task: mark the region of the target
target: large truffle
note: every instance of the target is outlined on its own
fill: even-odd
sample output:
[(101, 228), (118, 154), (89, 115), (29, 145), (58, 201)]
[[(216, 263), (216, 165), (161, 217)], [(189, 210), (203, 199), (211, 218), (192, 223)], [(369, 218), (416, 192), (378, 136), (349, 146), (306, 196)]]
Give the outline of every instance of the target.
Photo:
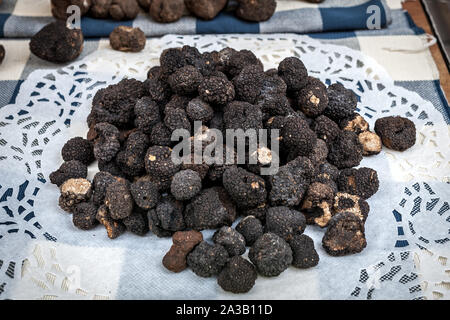
[(305, 216), (300, 212), (286, 207), (280, 206), (282, 207), (273, 207), (268, 209), (266, 217), (266, 223), (265, 227), (267, 232), (273, 233), (281, 237), (286, 241), (290, 240), (296, 235), (302, 234), (306, 227), (306, 221)]
[(185, 9), (184, 0), (152, 0), (150, 7), (150, 15), (155, 21), (164, 23), (175, 22), (181, 18)]
[(53, 172), (49, 176), (51, 183), (55, 184), (59, 187), (66, 181), (72, 178), (86, 178), (88, 171), (87, 166), (81, 162), (76, 160), (72, 160), (65, 162), (61, 165), (59, 169)]
[(314, 247), (314, 241), (308, 236), (303, 234), (301, 235), (297, 235), (292, 238), (289, 242), (289, 244), (292, 250), (293, 256), (293, 260), (292, 264), (294, 267), (303, 269), (310, 268), (316, 266), (319, 262), (319, 256), (317, 252)]
[(220, 273), (217, 280), (219, 285), (223, 290), (228, 291), (234, 293), (245, 293), (251, 290), (255, 283), (257, 276), (256, 268), (253, 264), (243, 258), (239, 256), (233, 256), (228, 262)]
[(283, 79), (286, 84), (289, 91), (297, 91), (301, 89), (306, 86), (307, 82), (308, 73), (302, 61), (295, 57), (289, 57), (281, 61), (278, 67), (278, 75)]
[(339, 169), (350, 168), (356, 166), (358, 166), (362, 159), (363, 148), (358, 139), (358, 136), (354, 132), (350, 131), (344, 131), (340, 133), (330, 145), (328, 157), (329, 162), (334, 165)]
[(379, 118), (375, 123), (375, 131), (381, 138), (383, 145), (391, 149), (398, 151), (403, 151), (408, 149), (414, 145), (416, 141), (416, 129), (414, 123), (409, 119), (398, 116), (396, 117), (391, 116), (389, 117)]
[(378, 191), (379, 185), (378, 175), (376, 171), (370, 168), (363, 167), (357, 169), (353, 168), (345, 169), (341, 171), (338, 179), (338, 186), (340, 191), (352, 194), (357, 195), (364, 199), (368, 199)]

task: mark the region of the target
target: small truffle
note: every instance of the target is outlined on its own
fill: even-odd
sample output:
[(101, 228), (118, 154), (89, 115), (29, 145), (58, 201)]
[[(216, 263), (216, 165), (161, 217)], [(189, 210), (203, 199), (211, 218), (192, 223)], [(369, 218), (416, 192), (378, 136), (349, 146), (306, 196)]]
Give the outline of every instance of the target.
[(265, 227), (267, 232), (273, 233), (281, 237), (286, 241), (288, 241), (296, 235), (302, 234), (306, 227), (306, 221), (305, 217), (301, 212), (291, 209), (287, 207), (273, 207), (268, 209), (266, 217), (266, 223)]
[(175, 164), (172, 160), (171, 155), (172, 151), (169, 147), (159, 146), (153, 146), (149, 148), (145, 157), (145, 167), (148, 173), (153, 175), (156, 177), (170, 177), (179, 171), (180, 165)]
[(325, 115), (333, 120), (338, 121), (342, 119), (348, 118), (352, 117), (357, 105), (357, 98), (353, 91), (345, 88), (342, 84), (338, 83), (329, 86), (327, 90), (329, 102), (327, 107), (324, 112)]
[(93, 17), (99, 19), (104, 19), (109, 17), (109, 9), (112, 3), (112, 0), (92, 0), (92, 5), (90, 9), (89, 14)]
[(364, 231), (364, 224), (358, 217), (351, 213), (347, 213), (343, 212), (335, 216), (331, 219), (327, 230), (322, 241), (322, 245), (327, 253), (333, 256), (340, 256), (357, 253), (361, 252), (367, 245)]
[(197, 92), (198, 87), (203, 80), (203, 76), (197, 68), (191, 65), (188, 65), (178, 69), (168, 77), (168, 82), (173, 92), (180, 95), (186, 95), (193, 94)]
[(357, 169), (353, 168), (345, 169), (341, 171), (339, 177), (337, 181), (339, 190), (340, 191), (352, 194), (357, 195), (364, 199), (368, 199), (377, 192), (379, 187), (379, 183), (377, 171), (370, 168), (362, 167)]
[(163, 265), (169, 270), (173, 272), (180, 272), (187, 268), (187, 255), (193, 250), (195, 246), (203, 240), (202, 234), (197, 231), (191, 230), (189, 231), (179, 231), (174, 233), (172, 238), (173, 244), (170, 249), (165, 255), (162, 261)]
[(130, 187), (130, 191), (136, 204), (141, 208), (146, 210), (154, 208), (158, 204), (160, 197), (159, 193), (158, 188), (155, 184), (150, 181), (142, 179), (132, 183)]
[(163, 197), (156, 207), (148, 212), (149, 223), (149, 227), (151, 231), (159, 237), (166, 237), (171, 236), (175, 232), (184, 230), (186, 226), (183, 215), (184, 206), (182, 202), (177, 200), (171, 196), (168, 195)]
[(229, 260), (229, 256), (225, 248), (218, 244), (212, 245), (206, 242), (207, 241), (202, 241), (195, 247), (193, 251), (188, 254), (187, 259), (187, 264), (193, 271), (197, 275), (201, 277), (210, 277), (214, 275), (218, 275), (228, 261)]
[(74, 206), (73, 213), (73, 224), (78, 228), (84, 230), (89, 230), (94, 228), (98, 223), (96, 218), (97, 212), (97, 207), (92, 203), (82, 202)]
[(336, 137), (338, 137), (341, 131), (338, 125), (332, 120), (325, 115), (321, 115), (315, 119), (311, 127), (317, 135), (317, 137), (324, 140), (329, 147)]
[(362, 159), (363, 148), (358, 139), (358, 136), (354, 132), (350, 131), (342, 131), (330, 145), (329, 150), (328, 159), (330, 163), (341, 169), (354, 167), (359, 165)]
[(149, 229), (147, 215), (142, 212), (135, 211), (129, 216), (123, 219), (122, 221), (126, 228), (126, 230), (134, 234), (141, 236), (143, 236), (148, 233)]
[(382, 118), (376, 120), (375, 125), (375, 131), (381, 138), (383, 145), (390, 149), (398, 151), (404, 151), (408, 149), (414, 145), (416, 141), (416, 129), (414, 123), (409, 119), (398, 116), (395, 117), (391, 116)]
[(195, 98), (189, 102), (186, 109), (186, 112), (188, 116), (191, 121), (198, 121), (207, 122), (211, 120), (214, 116), (214, 110), (210, 105), (199, 98)]
[(61, 165), (59, 169), (53, 172), (49, 176), (51, 183), (55, 184), (59, 187), (66, 181), (72, 178), (86, 178), (88, 173), (88, 169), (86, 165), (76, 160), (72, 160), (65, 162)]
[(167, 111), (164, 119), (164, 123), (167, 127), (169, 130), (173, 131), (179, 129), (183, 129), (188, 131), (189, 133), (191, 130), (191, 124), (185, 111), (185, 110), (178, 108), (174, 109), (171, 109)]
[(181, 18), (185, 9), (184, 0), (152, 0), (150, 7), (150, 15), (155, 21), (164, 23), (175, 22)]
[(334, 198), (333, 211), (333, 215), (341, 213), (351, 213), (355, 215), (360, 218), (362, 222), (365, 222), (369, 214), (370, 208), (367, 202), (363, 199), (357, 196), (346, 193), (338, 192)]
[(198, 173), (194, 171), (190, 170), (182, 170), (175, 174), (172, 180), (171, 187), (171, 192), (177, 200), (188, 200), (192, 198), (199, 193), (202, 187), (202, 182), (200, 177)]
[(290, 248), (291, 246), (293, 256), (293, 260), (292, 264), (294, 267), (303, 269), (310, 268), (316, 266), (319, 262), (319, 256), (317, 252), (314, 247), (314, 241), (308, 236), (303, 234), (301, 235), (297, 235), (292, 238), (289, 242)]
[(135, 116), (135, 121), (134, 119), (135, 126), (143, 132), (147, 134), (151, 133), (153, 127), (161, 121), (159, 110), (159, 105), (149, 97), (144, 97), (138, 100), (137, 100), (136, 104), (134, 108)]
[(257, 278), (257, 274), (255, 266), (251, 263), (245, 259), (239, 256), (233, 256), (228, 262), (222, 270), (219, 275), (217, 280), (219, 285), (223, 290), (238, 294), (239, 293), (245, 293), (251, 290), (254, 285)]
[(239, 5), (236, 10), (236, 14), (239, 18), (250, 21), (257, 22), (265, 21), (271, 18), (275, 11), (277, 4), (275, 0), (238, 0)]
[(235, 88), (236, 100), (243, 101), (254, 104), (257, 98), (260, 94), (261, 89), (265, 78), (266, 77), (264, 73), (262, 65), (248, 65), (250, 66), (245, 66), (237, 76), (233, 78), (233, 84)]
[(127, 26), (118, 26), (110, 33), (109, 38), (111, 47), (115, 50), (126, 52), (137, 52), (141, 51), (145, 48), (146, 42), (146, 38), (144, 32), (139, 28), (135, 28)]
[(66, 63), (75, 60), (82, 52), (84, 44), (84, 38), (81, 29), (69, 29), (66, 25), (65, 21), (58, 20), (45, 26), (30, 39), (30, 51), (41, 59), (57, 63)]
[(262, 129), (263, 127), (262, 119), (263, 115), (260, 108), (257, 106), (246, 102), (238, 101), (233, 101), (227, 105), (224, 109), (223, 119), (225, 125), (225, 129), (241, 129), (246, 132), (249, 129), (256, 129), (254, 130)]
[(131, 194), (128, 187), (128, 183), (125, 181), (118, 181), (107, 187), (105, 197), (105, 205), (108, 207), (110, 215), (113, 219), (123, 219), (131, 215), (133, 208), (134, 202)]
[(309, 187), (305, 197), (302, 204), (301, 209), (305, 214), (307, 223), (310, 224), (316, 224), (321, 227), (325, 227), (328, 223), (332, 216), (332, 210), (334, 198), (334, 192), (332, 188), (327, 184), (317, 182), (313, 182)]
[(287, 86), (288, 91), (298, 91), (302, 89), (302, 88), (306, 86), (307, 82), (308, 73), (302, 61), (295, 57), (289, 57), (280, 62), (278, 69), (278, 75), (283, 79)]
[(221, 245), (226, 249), (230, 257), (238, 255), (242, 255), (246, 250), (246, 245), (245, 238), (237, 231), (231, 227), (223, 226), (218, 230), (214, 233), (213, 238), (214, 243)]
[(250, 260), (256, 267), (258, 272), (262, 275), (268, 277), (277, 276), (280, 274), (290, 266), (293, 260), (292, 251), (287, 242), (280, 237), (273, 233), (266, 233), (258, 238), (249, 251), (249, 256)]
[(102, 205), (104, 201), (104, 198), (106, 194), (106, 190), (109, 185), (117, 181), (116, 179), (118, 179), (108, 172), (104, 171), (100, 171), (95, 174), (93, 181), (93, 202), (98, 206)]
[(236, 227), (236, 231), (243, 235), (244, 239), (245, 237), (245, 242), (247, 246), (252, 246), (257, 239), (261, 236), (263, 235), (264, 231), (263, 225), (262, 225), (261, 221), (253, 216), (250, 215), (245, 217), (240, 221)]
[(78, 178), (74, 179), (70, 179), (66, 181), (62, 184), (60, 188), (61, 194), (59, 198), (59, 205), (63, 210), (67, 212), (72, 213), (76, 205), (82, 202), (88, 201), (92, 193), (92, 187), (91, 182), (83, 178)]
[(120, 149), (120, 145), (119, 136), (120, 134), (118, 129), (114, 126), (108, 123), (99, 123), (95, 125), (95, 129), (99, 136), (96, 140), (94, 144), (94, 154), (96, 159), (100, 161), (107, 162), (111, 161), (116, 155)]
[(235, 89), (233, 83), (221, 77), (211, 76), (213, 77), (205, 78), (198, 88), (198, 92), (203, 101), (208, 103), (220, 105), (224, 105), (232, 101), (235, 97)]
[(185, 0), (184, 2), (189, 12), (198, 17), (205, 20), (211, 20), (215, 18), (219, 13), (221, 11), (224, 9), (228, 2), (228, 0)]
[(311, 117), (315, 117), (320, 116), (327, 106), (328, 104), (328, 99), (327, 90), (324, 84), (318, 79), (309, 77), (307, 85), (299, 91), (297, 99), (297, 106), (306, 116)]
[(86, 165), (88, 165), (94, 161), (93, 146), (91, 142), (81, 137), (76, 137), (67, 141), (63, 147), (61, 153), (64, 161), (77, 160), (81, 162)]
[(312, 151), (316, 144), (317, 140), (316, 134), (310, 129), (308, 123), (300, 117), (293, 116), (291, 117), (287, 117), (282, 130), (281, 133), (283, 139), (282, 142), (288, 149), (295, 150), (296, 154), (306, 156)]
[(377, 134), (370, 131), (364, 131), (358, 135), (358, 139), (360, 143), (363, 147), (363, 156), (368, 156), (375, 155), (380, 153), (382, 149), (382, 143), (381, 139)]
[(105, 228), (107, 232), (107, 236), (111, 239), (114, 239), (118, 237), (126, 231), (126, 228), (124, 224), (120, 221), (112, 219), (109, 212), (108, 207), (105, 205), (101, 205), (103, 206), (100, 206), (97, 212), (96, 218)]

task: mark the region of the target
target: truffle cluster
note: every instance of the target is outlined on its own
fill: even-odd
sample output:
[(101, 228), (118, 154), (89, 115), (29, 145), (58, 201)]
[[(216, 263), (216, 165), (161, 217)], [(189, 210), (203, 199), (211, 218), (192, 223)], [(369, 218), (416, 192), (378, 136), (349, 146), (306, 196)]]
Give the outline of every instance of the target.
[[(89, 131), (86, 139), (78, 137), (69, 140), (62, 149), (63, 164), (49, 177), (61, 190), (60, 207), (72, 215), (74, 225), (82, 230), (92, 229), (98, 224), (103, 225), (109, 238), (114, 239), (126, 231), (142, 236), (150, 231), (159, 237), (172, 237), (173, 245), (163, 259), (163, 265), (175, 273), (189, 267), (197, 275), (203, 277), (217, 276), (218, 283), (224, 290), (236, 293), (248, 292), (253, 286), (258, 274), (267, 277), (277, 276), (289, 267), (308, 268), (318, 265), (319, 259), (312, 239), (304, 234), (307, 225), (313, 224), (326, 229), (322, 242), (325, 252), (335, 256), (358, 253), (366, 247), (364, 225), (369, 213), (368, 199), (380, 188), (377, 172), (369, 168), (357, 168), (362, 158), (381, 151), (378, 134), (369, 131), (369, 124), (356, 111), (357, 96), (341, 84), (326, 85), (309, 75), (302, 61), (294, 57), (283, 60), (277, 69), (265, 71), (261, 62), (251, 51), (226, 48), (218, 52), (200, 53), (195, 47), (165, 49), (160, 56), (160, 65), (149, 69), (146, 81), (126, 79), (98, 91), (93, 99), (91, 112), (87, 120)], [(266, 129), (271, 132), (279, 131), (280, 152), (270, 146), (259, 146), (254, 154), (258, 161), (226, 162), (213, 162), (177, 163), (172, 156), (179, 141), (172, 141), (172, 132), (184, 128), (189, 140), (206, 152), (210, 142), (217, 142), (211, 128), (222, 131), (225, 138), (227, 129)], [(378, 121), (376, 129), (391, 147), (411, 145), (410, 138), (403, 144), (398, 143), (412, 132), (410, 122), (390, 118)], [(86, 179), (89, 165), (96, 160), (99, 170), (92, 182)], [(234, 145), (223, 145), (223, 153), (236, 161), (238, 152)], [(279, 159), (279, 170), (270, 175), (262, 175), (262, 169)], [(183, 159), (195, 159), (199, 150), (195, 148), (183, 150)], [(200, 230), (217, 229), (212, 239), (204, 239)], [(392, 131), (395, 123), (401, 123), (401, 131)], [(202, 121), (200, 130), (194, 126), (194, 121)], [(249, 261), (241, 256), (248, 250)]]

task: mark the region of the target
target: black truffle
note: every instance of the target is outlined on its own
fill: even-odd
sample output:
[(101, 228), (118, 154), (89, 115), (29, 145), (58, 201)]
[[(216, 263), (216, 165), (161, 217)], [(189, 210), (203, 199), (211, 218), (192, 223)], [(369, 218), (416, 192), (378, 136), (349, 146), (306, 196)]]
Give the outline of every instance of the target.
[(213, 245), (210, 244), (205, 241), (203, 241), (195, 247), (193, 251), (188, 254), (187, 259), (187, 264), (193, 271), (197, 275), (203, 277), (210, 277), (219, 274), (229, 259), (229, 256), (226, 250), (222, 246), (217, 244)]
[(76, 205), (73, 210), (73, 224), (78, 228), (84, 230), (89, 230), (94, 228), (98, 223), (96, 218), (97, 212), (97, 207), (93, 203), (89, 202), (83, 202)]
[(148, 212), (149, 227), (151, 231), (159, 237), (167, 237), (172, 236), (173, 232), (185, 230), (186, 226), (185, 221), (183, 215), (184, 206), (182, 202), (177, 200), (168, 194), (167, 196), (163, 197), (156, 207)]
[(146, 42), (146, 37), (144, 32), (139, 28), (135, 28), (127, 26), (118, 26), (110, 33), (109, 38), (111, 47), (115, 50), (126, 52), (137, 52), (141, 51), (145, 48)]
[(409, 119), (398, 116), (394, 117), (391, 116), (378, 119), (375, 123), (375, 131), (381, 138), (383, 145), (391, 149), (398, 151), (403, 151), (408, 149), (414, 145), (416, 141), (416, 129), (414, 123)]
[(246, 250), (246, 245), (245, 238), (237, 231), (231, 227), (223, 226), (218, 230), (214, 233), (213, 238), (214, 243), (221, 245), (226, 249), (230, 257), (238, 255), (242, 255)]
[(94, 147), (94, 154), (96, 159), (100, 161), (107, 162), (111, 161), (116, 155), (120, 149), (121, 145), (119, 139), (120, 134), (118, 129), (114, 126), (108, 123), (98, 123), (95, 127), (96, 132), (98, 133), (99, 137), (95, 142)]
[(257, 106), (246, 102), (238, 101), (233, 101), (227, 105), (224, 109), (224, 113), (223, 117), (225, 126), (225, 129), (241, 129), (245, 131), (249, 129), (255, 129), (255, 130), (263, 128), (262, 119), (262, 114), (261, 109)]
[(283, 79), (286, 84), (289, 91), (298, 91), (307, 85), (307, 81), (308, 73), (302, 61), (295, 57), (289, 57), (281, 61), (278, 67), (278, 75)]
[(169, 147), (159, 146), (153, 146), (149, 148), (145, 157), (145, 167), (148, 173), (157, 177), (170, 177), (180, 170), (180, 165), (176, 164), (172, 161), (171, 155), (172, 151)]
[(321, 115), (326, 108), (328, 104), (328, 100), (327, 89), (323, 83), (318, 79), (309, 77), (307, 85), (299, 91), (297, 98), (297, 105), (300, 110), (307, 116), (312, 117), (316, 117)]
[(172, 180), (171, 187), (171, 192), (177, 200), (188, 200), (192, 198), (199, 193), (202, 187), (202, 181), (198, 173), (192, 170), (182, 170), (175, 174)]
[(239, 5), (236, 10), (236, 14), (239, 18), (250, 21), (254, 22), (258, 22), (265, 21), (271, 18), (275, 11), (277, 4), (275, 0), (238, 0)]
[(159, 106), (149, 97), (143, 97), (137, 101), (134, 108), (135, 116), (135, 121), (134, 119), (135, 126), (143, 132), (147, 134), (151, 133), (152, 129), (155, 125), (161, 121), (160, 116), (159, 110)]
[(228, 262), (222, 270), (219, 275), (217, 280), (219, 285), (223, 290), (228, 291), (234, 293), (245, 293), (251, 290), (254, 285), (257, 278), (257, 274), (255, 266), (251, 263), (245, 259), (239, 256), (233, 256)]
[(157, 186), (152, 182), (145, 179), (141, 179), (132, 183), (130, 187), (130, 191), (136, 204), (141, 208), (146, 210), (154, 208), (158, 204), (160, 197), (159, 191)]
[(233, 78), (233, 82), (235, 89), (236, 96), (236, 100), (244, 101), (250, 103), (254, 104), (257, 98), (260, 94), (263, 83), (266, 76), (265, 76), (262, 65), (251, 65), (244, 67), (241, 71), (237, 76)]
[(148, 233), (149, 229), (148, 220), (146, 215), (142, 212), (133, 212), (131, 215), (123, 219), (122, 221), (126, 228), (126, 230), (137, 235), (142, 236), (143, 236)]
[(203, 101), (213, 104), (224, 105), (232, 101), (235, 97), (235, 89), (233, 83), (222, 77), (212, 76), (213, 77), (205, 78), (198, 88), (198, 92)]
[(356, 166), (358, 166), (362, 159), (363, 148), (358, 139), (358, 136), (354, 132), (348, 131), (342, 131), (330, 145), (329, 150), (328, 159), (331, 164), (335, 165), (338, 169), (350, 168)]
[(263, 235), (264, 231), (263, 225), (260, 220), (253, 216), (250, 215), (245, 217), (240, 221), (236, 227), (236, 231), (243, 235), (245, 242), (247, 246), (252, 246), (259, 237)]
[(73, 178), (86, 178), (88, 173), (88, 169), (86, 165), (79, 161), (75, 160), (72, 160), (65, 162), (61, 165), (59, 169), (53, 172), (49, 176), (51, 183), (55, 184), (59, 187), (67, 180)]
[(178, 69), (168, 77), (168, 82), (170, 85), (173, 92), (180, 95), (187, 95), (196, 93), (199, 85), (203, 80), (203, 76), (197, 68), (191, 65), (188, 65)]
[(345, 169), (341, 171), (338, 179), (338, 187), (340, 191), (352, 194), (357, 195), (364, 199), (368, 199), (378, 191), (379, 185), (378, 175), (376, 171), (370, 168), (363, 167), (357, 169), (353, 168)]
[(188, 116), (191, 121), (198, 121), (207, 122), (211, 120), (214, 116), (214, 110), (210, 105), (199, 98), (195, 98), (189, 102), (186, 109), (186, 112)]
[(105, 197), (105, 205), (108, 207), (110, 215), (114, 220), (123, 219), (127, 217), (132, 214), (134, 204), (132, 196), (129, 190), (128, 184), (125, 180), (121, 180), (114, 183), (107, 187)]
[(283, 144), (289, 149), (293, 150), (299, 155), (306, 156), (312, 151), (316, 144), (317, 140), (316, 134), (310, 129), (308, 123), (300, 117), (294, 116), (288, 116), (285, 121), (281, 133), (283, 140), (282, 139)]
[(314, 247), (314, 241), (308, 236), (303, 234), (301, 235), (297, 235), (292, 238), (289, 242), (289, 244), (292, 250), (293, 256), (293, 260), (292, 264), (294, 267), (303, 269), (310, 268), (316, 266), (319, 262), (319, 256), (317, 252)]
[(336, 83), (329, 86), (327, 90), (328, 98), (328, 105), (324, 112), (324, 114), (333, 120), (338, 121), (342, 119), (348, 118), (352, 116), (355, 111), (357, 104), (357, 98), (353, 91), (345, 88), (342, 84)]
[(107, 236), (111, 239), (114, 239), (118, 237), (126, 231), (126, 228), (122, 221), (112, 219), (109, 212), (108, 207), (105, 205), (101, 205), (103, 206), (100, 206), (97, 212), (96, 218), (105, 228), (107, 232)]
[(91, 142), (81, 137), (76, 137), (67, 141), (63, 147), (61, 153), (64, 161), (77, 160), (87, 165), (88, 165), (94, 161), (93, 146)]
[(266, 217), (266, 232), (270, 232), (282, 237), (285, 241), (289, 241), (294, 235), (298, 235), (303, 233), (306, 227), (306, 221), (305, 217), (301, 212), (285, 207), (273, 207), (268, 209)]

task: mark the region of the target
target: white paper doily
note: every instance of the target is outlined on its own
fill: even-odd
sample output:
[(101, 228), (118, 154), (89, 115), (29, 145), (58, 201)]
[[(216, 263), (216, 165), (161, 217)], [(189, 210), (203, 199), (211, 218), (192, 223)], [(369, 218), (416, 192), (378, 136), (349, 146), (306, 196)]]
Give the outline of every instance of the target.
[[(306, 36), (292, 35), (207, 35), (203, 36), (167, 36), (160, 39), (149, 39), (145, 50), (135, 54), (117, 52), (107, 48), (99, 50), (82, 60), (60, 69), (34, 71), (22, 85), (15, 104), (0, 109), (0, 298), (143, 298), (158, 297), (158, 287), (138, 289), (131, 293), (129, 288), (123, 288), (117, 292), (120, 279), (132, 276), (127, 269), (130, 257), (116, 260), (116, 264), (124, 264), (102, 277), (108, 281), (80, 281), (79, 277), (67, 276), (74, 270), (83, 270), (89, 267), (89, 260), (80, 263), (79, 248), (101, 248), (103, 256), (111, 257), (109, 250), (119, 250), (121, 258), (132, 250), (138, 254), (154, 255), (160, 260), (170, 245), (170, 239), (159, 239), (150, 234), (144, 238), (126, 234), (113, 241), (109, 240), (101, 226), (88, 232), (77, 230), (72, 226), (71, 217), (57, 207), (58, 189), (48, 182), (48, 175), (61, 164), (60, 150), (65, 141), (74, 136), (85, 136), (87, 131), (86, 118), (90, 111), (92, 97), (98, 89), (119, 81), (125, 76), (144, 80), (149, 67), (159, 64), (159, 55), (164, 48), (186, 45), (196, 46), (200, 51), (220, 50), (225, 47), (251, 50), (262, 60), (266, 68), (276, 67), (285, 57), (296, 56), (302, 59), (310, 74), (327, 83), (341, 82), (360, 97), (358, 108), (373, 128), (376, 118), (389, 115), (403, 115), (414, 121), (417, 128), (417, 142), (414, 147), (402, 153), (386, 149), (380, 155), (364, 159), (362, 164), (378, 170), (383, 189), (369, 201), (371, 212), (366, 224), (369, 247), (360, 255), (334, 260), (326, 255), (319, 246), (323, 230), (308, 228), (306, 233), (313, 237), (321, 258), (319, 267), (305, 273), (289, 270), (276, 279), (258, 278), (257, 284), (250, 294), (231, 298), (279, 298), (282, 285), (298, 279), (313, 272), (320, 274), (339, 261), (342, 265), (352, 264), (356, 273), (331, 282), (328, 293), (322, 283), (316, 297), (329, 297), (333, 288), (341, 291), (338, 298), (384, 298), (392, 294), (390, 287), (383, 287), (384, 280), (369, 285), (357, 275), (386, 259), (393, 253), (397, 263), (408, 265), (408, 270), (416, 268), (413, 260), (398, 258), (401, 252), (411, 252), (417, 248), (413, 239), (405, 246), (396, 246), (399, 233), (397, 217), (392, 214), (396, 204), (403, 201), (402, 192), (416, 183), (434, 183), (434, 194), (426, 193), (422, 195), (423, 203), (434, 202), (438, 193), (443, 212), (422, 218), (424, 238), (444, 239), (449, 237), (450, 213), (448, 208), (450, 173), (450, 132), (442, 116), (432, 105), (417, 94), (395, 86), (386, 73), (374, 60), (348, 48), (323, 44)], [(198, 289), (207, 296), (230, 297), (217, 286), (214, 279), (197, 279), (186, 271), (179, 275), (167, 274), (159, 267), (149, 273), (174, 281), (178, 278), (181, 284), (188, 282), (194, 291), (177, 297), (189, 298), (198, 295)], [(420, 289), (412, 292), (409, 288), (426, 283), (437, 282), (423, 280), (427, 272), (416, 272), (423, 278), (407, 275), (409, 281), (398, 279), (394, 284), (394, 288), (408, 286), (401, 298), (405, 299), (442, 297), (438, 294), (425, 295)], [(71, 263), (66, 270), (55, 267), (56, 251), (74, 252)], [(437, 245), (440, 257), (450, 258), (448, 241), (423, 247), (432, 252)], [(442, 282), (448, 281), (449, 269), (444, 266)], [(299, 292), (298, 298), (308, 298), (311, 292)], [(51, 255), (36, 254), (36, 248), (41, 248)], [(93, 253), (90, 268), (97, 264)], [(272, 292), (263, 292), (270, 282)], [(382, 227), (383, 222), (389, 223), (393, 228)], [(146, 269), (138, 264), (133, 271)], [(401, 235), (414, 238), (415, 233)], [(382, 232), (385, 237), (377, 237), (377, 232)], [(427, 206), (417, 210), (427, 212)]]

